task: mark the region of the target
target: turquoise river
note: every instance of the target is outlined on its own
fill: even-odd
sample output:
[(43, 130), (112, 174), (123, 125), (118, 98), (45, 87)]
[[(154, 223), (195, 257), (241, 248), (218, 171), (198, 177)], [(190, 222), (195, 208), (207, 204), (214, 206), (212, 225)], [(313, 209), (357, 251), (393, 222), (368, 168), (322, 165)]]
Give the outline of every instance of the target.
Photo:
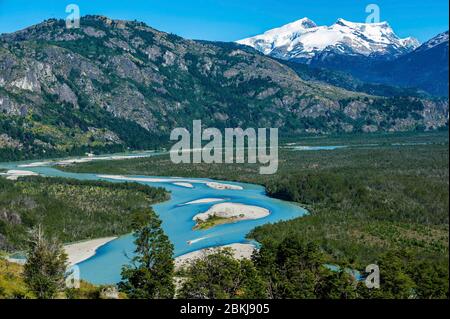
[[(175, 247), (174, 252), (175, 257), (200, 249), (236, 243), (247, 243), (246, 236), (253, 228), (261, 225), (295, 218), (308, 213), (305, 209), (293, 204), (266, 196), (264, 188), (257, 185), (240, 183), (215, 181), (208, 179), (138, 176), (127, 176), (127, 179), (118, 180), (95, 174), (68, 173), (57, 169), (54, 161), (38, 162), (26, 161), (28, 162), (0, 163), (0, 168), (11, 170), (22, 170), (35, 172), (43, 176), (72, 178), (80, 180), (103, 180), (113, 182), (123, 182), (133, 178), (138, 178), (138, 182), (144, 184), (156, 187), (162, 187), (171, 192), (170, 200), (154, 205), (154, 209), (161, 219), (163, 228)], [(98, 248), (95, 255), (77, 265), (80, 271), (81, 278), (96, 284), (108, 284), (120, 281), (121, 267), (129, 262), (129, 258), (133, 255), (133, 236), (129, 234), (120, 237)], [(264, 218), (252, 220), (245, 220), (229, 224), (222, 224), (206, 230), (193, 230), (195, 223), (193, 216), (207, 210), (215, 204), (223, 202), (238, 203), (264, 207), (270, 211), (270, 215)], [(210, 187), (205, 183), (213, 181), (238, 186), (243, 189), (227, 189), (221, 190)], [(213, 198), (220, 201), (204, 203), (185, 204), (205, 198)], [(148, 152), (139, 156), (152, 156)]]

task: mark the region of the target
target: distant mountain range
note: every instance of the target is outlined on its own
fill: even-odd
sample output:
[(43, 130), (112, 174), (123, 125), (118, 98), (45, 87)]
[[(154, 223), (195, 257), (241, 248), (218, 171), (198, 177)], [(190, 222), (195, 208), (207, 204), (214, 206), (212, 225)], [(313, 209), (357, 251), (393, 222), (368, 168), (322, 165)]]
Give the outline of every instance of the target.
[[(167, 144), (170, 131), (176, 127), (189, 127), (194, 119), (201, 119), (204, 125), (218, 127), (279, 127), (282, 134), (426, 130), (448, 127), (448, 99), (425, 97), (415, 92), (381, 85), (368, 85), (343, 73), (301, 65), (263, 55), (251, 47), (238, 44), (187, 40), (175, 35), (158, 31), (140, 22), (115, 20), (99, 16), (86, 16), (81, 19), (81, 28), (67, 29), (63, 20), (52, 19), (20, 31), (0, 36), (0, 159), (9, 159), (76, 154), (88, 151), (114, 151), (151, 148)], [(410, 51), (407, 44), (415, 41), (397, 40), (404, 45), (395, 52)]]
[(365, 76), (363, 74), (360, 78), (367, 81), (375, 81), (379, 83), (389, 84), (393, 84), (405, 87), (417, 87), (433, 95), (440, 96), (448, 96), (449, 84), (449, 32), (447, 31), (438, 35), (425, 43), (412, 52), (403, 55), (392, 61), (375, 64), (371, 69), (371, 73)]
[(311, 19), (304, 18), (278, 28), (270, 30), (261, 35), (237, 41), (238, 43), (251, 46), (264, 54), (283, 59), (309, 62), (314, 59), (319, 60), (327, 53), (332, 53), (347, 55), (359, 55), (383, 59), (390, 59), (411, 51), (421, 44), (414, 38), (399, 39), (387, 22), (373, 24), (357, 23), (350, 22), (339, 18), (336, 23), (331, 26), (317, 26)]
[(422, 45), (415, 39), (410, 37), (402, 39), (397, 36), (387, 22), (369, 24), (351, 22), (341, 19), (331, 26), (318, 26), (307, 17), (253, 37), (237, 41), (237, 43), (250, 46), (267, 55), (284, 60), (300, 63), (307, 64), (313, 67), (345, 72), (365, 82), (380, 83), (394, 86), (416, 88), (432, 95), (441, 96), (448, 96), (448, 31), (439, 35)]

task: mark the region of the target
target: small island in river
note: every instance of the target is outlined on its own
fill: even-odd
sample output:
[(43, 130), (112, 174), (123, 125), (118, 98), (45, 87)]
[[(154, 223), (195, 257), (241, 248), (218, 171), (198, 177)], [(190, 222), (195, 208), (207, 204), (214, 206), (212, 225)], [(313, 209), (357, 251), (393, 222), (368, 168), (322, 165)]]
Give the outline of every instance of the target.
[(208, 229), (221, 224), (232, 223), (244, 220), (250, 220), (263, 218), (269, 215), (270, 211), (267, 209), (262, 207), (242, 204), (238, 203), (221, 203), (214, 205), (204, 213), (200, 213), (194, 216), (193, 220), (197, 222), (193, 229)]

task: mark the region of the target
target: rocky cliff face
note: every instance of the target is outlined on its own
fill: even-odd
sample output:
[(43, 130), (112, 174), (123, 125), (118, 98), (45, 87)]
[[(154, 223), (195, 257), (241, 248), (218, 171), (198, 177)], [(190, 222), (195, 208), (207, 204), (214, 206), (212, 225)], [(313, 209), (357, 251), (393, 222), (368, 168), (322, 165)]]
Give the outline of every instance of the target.
[(191, 125), (193, 119), (201, 119), (204, 124), (217, 127), (279, 127), (282, 133), (392, 130), (431, 129), (446, 126), (448, 117), (447, 100), (427, 100), (416, 98), (382, 98), (348, 91), (328, 85), (304, 81), (289, 67), (259, 53), (251, 48), (231, 43), (216, 43), (186, 40), (177, 36), (158, 31), (138, 22), (116, 21), (97, 16), (82, 17), (80, 29), (66, 29), (64, 21), (50, 20), (18, 32), (0, 36), (0, 155), (9, 158), (71, 153), (91, 150), (112, 151), (127, 148), (149, 148), (168, 142), (167, 136), (174, 127)]

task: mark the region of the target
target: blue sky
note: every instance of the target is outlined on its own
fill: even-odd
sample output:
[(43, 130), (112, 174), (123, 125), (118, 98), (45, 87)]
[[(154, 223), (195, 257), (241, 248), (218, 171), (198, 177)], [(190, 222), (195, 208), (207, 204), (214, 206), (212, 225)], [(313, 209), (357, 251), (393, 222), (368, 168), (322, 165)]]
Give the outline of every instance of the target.
[(81, 15), (92, 14), (100, 14), (114, 18), (144, 21), (151, 26), (160, 30), (174, 33), (187, 38), (211, 40), (231, 41), (258, 34), (269, 29), (291, 22), (306, 16), (320, 25), (331, 25), (339, 18), (357, 22), (364, 22), (368, 14), (364, 11), (367, 5), (373, 3), (380, 7), (381, 20), (389, 22), (397, 34), (402, 37), (413, 36), (423, 42), (437, 34), (448, 29), (449, 20), (448, 15), (449, 5), (448, 0), (366, 0), (342, 0), (338, 1), (326, 0), (128, 0), (124, 1), (102, 0), (42, 0), (38, 1), (22, 0), (0, 0), (0, 33), (15, 31), (49, 18), (66, 18), (65, 7), (69, 4), (76, 4), (80, 7)]

